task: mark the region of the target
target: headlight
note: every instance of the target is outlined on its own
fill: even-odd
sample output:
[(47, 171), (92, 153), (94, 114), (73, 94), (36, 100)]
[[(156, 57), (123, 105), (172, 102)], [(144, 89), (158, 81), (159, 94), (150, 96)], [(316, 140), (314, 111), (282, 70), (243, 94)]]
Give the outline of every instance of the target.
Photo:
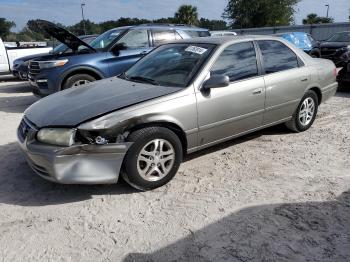
[(40, 61), (40, 68), (43, 69), (47, 68), (60, 67), (65, 65), (69, 60), (68, 59), (64, 59), (62, 60), (58, 60), (44, 61)]
[(49, 144), (61, 146), (71, 146), (74, 144), (75, 140), (76, 129), (55, 128), (43, 128), (38, 132), (37, 137), (38, 141)]

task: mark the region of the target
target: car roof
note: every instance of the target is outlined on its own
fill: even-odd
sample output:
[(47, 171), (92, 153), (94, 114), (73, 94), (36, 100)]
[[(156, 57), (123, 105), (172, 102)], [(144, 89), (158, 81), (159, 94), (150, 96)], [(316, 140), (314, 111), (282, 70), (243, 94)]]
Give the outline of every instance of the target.
[(289, 32), (277, 33), (273, 35), (281, 36), (283, 35), (298, 34), (306, 34), (306, 35), (310, 33), (303, 32), (297, 31), (295, 32)]
[(223, 45), (227, 43), (230, 43), (241, 42), (245, 40), (247, 41), (260, 40), (276, 40), (280, 41), (281, 39), (278, 37), (271, 36), (265, 35), (241, 35), (237, 36), (230, 36), (214, 37), (216, 38), (210, 37), (201, 37), (188, 39), (178, 40), (170, 43), (182, 43), (203, 44), (208, 44)]
[(195, 26), (180, 24), (142, 24), (138, 25), (128, 26), (118, 27), (110, 30), (116, 30), (116, 29), (120, 30), (125, 29), (130, 29), (134, 28), (141, 29), (160, 28), (164, 29), (165, 28), (181, 30), (185, 30), (202, 31), (209, 31), (208, 29), (196, 27)]

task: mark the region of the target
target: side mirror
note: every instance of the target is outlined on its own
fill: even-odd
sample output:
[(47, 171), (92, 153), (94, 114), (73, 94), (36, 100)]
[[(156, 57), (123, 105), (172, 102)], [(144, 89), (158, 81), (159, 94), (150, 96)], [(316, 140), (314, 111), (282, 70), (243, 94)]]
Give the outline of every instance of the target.
[(112, 49), (111, 51), (116, 55), (118, 56), (120, 53), (120, 51), (125, 50), (127, 49), (127, 45), (126, 47), (125, 43), (117, 43)]
[(224, 75), (213, 75), (206, 81), (205, 81), (202, 87), (202, 90), (209, 90), (213, 88), (217, 88), (229, 86), (230, 82), (230, 80), (228, 76)]

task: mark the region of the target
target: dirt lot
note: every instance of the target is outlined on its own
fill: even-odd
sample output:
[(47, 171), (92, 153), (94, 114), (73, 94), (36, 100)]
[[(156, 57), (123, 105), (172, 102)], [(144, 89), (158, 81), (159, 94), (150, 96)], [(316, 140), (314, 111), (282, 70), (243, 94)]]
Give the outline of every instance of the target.
[(11, 81), (0, 83), (0, 261), (311, 261), (349, 261), (350, 249), (350, 92), (339, 93), (327, 103), (321, 106), (318, 118), (310, 130), (301, 134), (290, 133), (280, 125), (209, 149), (189, 157), (183, 165), (174, 180), (166, 186), (151, 192), (137, 192), (124, 183), (107, 186), (65, 186), (49, 183), (38, 177), (31, 171), (17, 147), (15, 131), (25, 109), (36, 100), (31, 94), (28, 84)]

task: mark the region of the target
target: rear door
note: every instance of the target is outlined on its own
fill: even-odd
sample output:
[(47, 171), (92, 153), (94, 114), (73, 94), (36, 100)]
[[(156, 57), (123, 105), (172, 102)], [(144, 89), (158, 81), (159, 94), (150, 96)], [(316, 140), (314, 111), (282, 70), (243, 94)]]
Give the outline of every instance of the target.
[(259, 68), (255, 48), (253, 42), (243, 42), (226, 47), (216, 61), (211, 69), (210, 74), (217, 74), (230, 76), (230, 86), (219, 88), (210, 89), (210, 93), (198, 91), (197, 96), (199, 134), (199, 146), (203, 146), (223, 140), (244, 132), (262, 126), (265, 98), (265, 88), (263, 76), (259, 75)]
[(276, 40), (259, 40), (258, 45), (261, 51), (263, 68), (264, 68), (265, 74), (264, 78), (266, 87), (266, 101), (264, 119), (264, 124), (271, 124), (285, 119), (292, 116), (306, 88), (310, 81), (310, 76), (302, 61), (288, 46), (281, 42)]
[(9, 66), (8, 59), (6, 51), (4, 44), (0, 37), (0, 73), (7, 73), (9, 70)]

